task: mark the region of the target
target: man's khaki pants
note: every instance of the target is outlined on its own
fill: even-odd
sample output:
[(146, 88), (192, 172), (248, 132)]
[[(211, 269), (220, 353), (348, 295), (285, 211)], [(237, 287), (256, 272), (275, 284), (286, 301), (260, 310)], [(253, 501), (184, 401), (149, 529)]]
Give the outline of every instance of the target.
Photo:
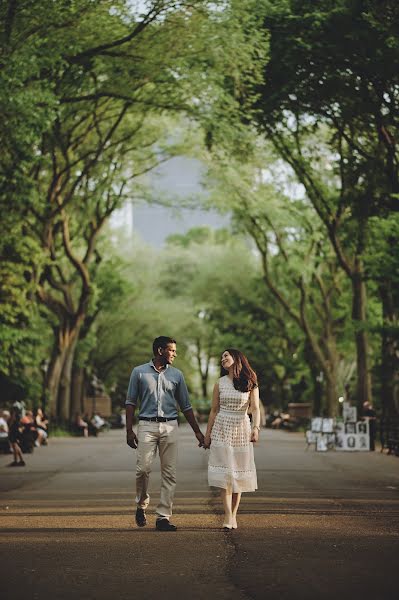
[(169, 518), (172, 514), (172, 508), (175, 490), (176, 482), (177, 444), (178, 432), (178, 425), (177, 420), (162, 422), (152, 422), (141, 420), (138, 425), (138, 445), (136, 475), (136, 498), (137, 506), (146, 509), (150, 500), (148, 492), (149, 476), (152, 467), (152, 463), (158, 447), (161, 465), (161, 477), (162, 479), (159, 504), (156, 509), (157, 517), (165, 517)]

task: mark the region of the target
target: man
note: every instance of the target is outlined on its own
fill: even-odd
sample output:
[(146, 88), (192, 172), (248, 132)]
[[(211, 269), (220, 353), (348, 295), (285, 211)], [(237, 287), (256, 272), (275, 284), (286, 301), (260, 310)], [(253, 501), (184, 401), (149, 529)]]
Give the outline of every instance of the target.
[(373, 407), (371, 402), (365, 401), (363, 404), (363, 417), (368, 420), (369, 424), (370, 451), (375, 451), (375, 443), (377, 428), (376, 417), (376, 413)]
[[(128, 389), (126, 403), (126, 416), (127, 444), (134, 449), (138, 448), (136, 474), (136, 523), (140, 528), (146, 525), (146, 509), (149, 503), (148, 485), (152, 462), (158, 448), (160, 457), (162, 481), (161, 485), (160, 502), (156, 509), (156, 529), (160, 531), (176, 531), (176, 527), (169, 520), (172, 514), (172, 508), (176, 482), (176, 475), (178, 416), (178, 405), (192, 428), (199, 443), (199, 447), (203, 447), (204, 437), (200, 430), (189, 401), (187, 388), (182, 372), (172, 366), (176, 356), (176, 340), (162, 335), (153, 341), (153, 359), (148, 363), (135, 367), (132, 372)], [(136, 435), (133, 429), (133, 420), (138, 401), (140, 404), (138, 430)]]

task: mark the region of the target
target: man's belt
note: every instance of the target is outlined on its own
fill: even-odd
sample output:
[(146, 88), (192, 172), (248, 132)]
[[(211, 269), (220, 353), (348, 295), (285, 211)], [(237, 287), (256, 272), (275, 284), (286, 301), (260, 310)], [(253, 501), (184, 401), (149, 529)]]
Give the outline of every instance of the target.
[(175, 420), (178, 418), (176, 417), (167, 418), (163, 417), (147, 417), (139, 416), (139, 420), (154, 422), (165, 422)]

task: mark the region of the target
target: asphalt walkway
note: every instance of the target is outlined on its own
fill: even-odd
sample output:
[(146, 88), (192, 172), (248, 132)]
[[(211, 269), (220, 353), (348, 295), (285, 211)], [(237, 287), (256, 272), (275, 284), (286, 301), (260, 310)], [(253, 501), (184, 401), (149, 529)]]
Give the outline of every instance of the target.
[(156, 532), (153, 511), (157, 501), (160, 478), (157, 458), (151, 478), (152, 500), (148, 527), (139, 530), (134, 523), (134, 482), (135, 452), (126, 446), (123, 431), (114, 430), (97, 438), (52, 438), (48, 447), (41, 448), (26, 457), (27, 468), (7, 468), (11, 456), (0, 456), (0, 572), (2, 597), (8, 600), (48, 599), (151, 600), (177, 598), (199, 600), (211, 599), (329, 600), (337, 597), (382, 600), (397, 597), (399, 586), (399, 459), (378, 453), (317, 453), (307, 449), (301, 434), (264, 431), (255, 451), (259, 488), (256, 493), (243, 495), (238, 531), (224, 533), (221, 529), (222, 518), (219, 498), (207, 486), (207, 452), (196, 447), (196, 440), (188, 427), (181, 425), (178, 482), (173, 522), (179, 527), (176, 533)]

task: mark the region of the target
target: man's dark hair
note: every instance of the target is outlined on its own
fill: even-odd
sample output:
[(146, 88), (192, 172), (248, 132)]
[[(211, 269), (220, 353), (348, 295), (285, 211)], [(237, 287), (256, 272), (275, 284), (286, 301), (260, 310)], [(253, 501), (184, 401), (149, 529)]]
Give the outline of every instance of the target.
[(171, 343), (176, 344), (176, 340), (172, 339), (174, 338), (164, 336), (160, 336), (155, 339), (153, 343), (153, 357), (157, 356), (159, 347), (160, 348), (164, 349), (168, 346), (167, 345)]

